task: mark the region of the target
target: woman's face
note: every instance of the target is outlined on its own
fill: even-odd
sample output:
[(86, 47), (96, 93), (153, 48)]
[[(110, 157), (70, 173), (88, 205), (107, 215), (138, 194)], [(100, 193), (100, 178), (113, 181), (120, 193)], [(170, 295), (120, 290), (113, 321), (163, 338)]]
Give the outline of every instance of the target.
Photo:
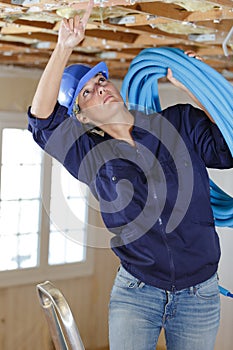
[(85, 122), (90, 122), (96, 125), (108, 122), (112, 117), (112, 116), (118, 112), (120, 108), (124, 105), (124, 103), (119, 91), (115, 86), (115, 85), (108, 80), (100, 73), (88, 81), (88, 83), (83, 87), (78, 96), (78, 104), (81, 111), (80, 120), (83, 115), (85, 118)]

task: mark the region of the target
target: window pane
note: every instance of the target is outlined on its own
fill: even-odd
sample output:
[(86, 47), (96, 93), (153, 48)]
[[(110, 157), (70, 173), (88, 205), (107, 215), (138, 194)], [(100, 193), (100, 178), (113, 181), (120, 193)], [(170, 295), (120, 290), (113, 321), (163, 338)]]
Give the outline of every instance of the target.
[(13, 164), (13, 165), (18, 164), (41, 164), (41, 149), (37, 145), (32, 139), (31, 133), (24, 129), (14, 129), (4, 128), (3, 133), (2, 150), (3, 148), (2, 157), (2, 163), (6, 165)]
[(39, 254), (39, 238), (38, 240), (40, 210), (41, 172), (42, 152), (33, 140), (29, 132), (23, 129), (16, 129), (4, 128), (2, 134), (2, 149), (0, 210), (0, 255), (1, 257), (0, 270), (7, 270), (24, 268), (29, 267), (36, 267)]
[(18, 229), (19, 221), (19, 215), (20, 209), (19, 202), (17, 201), (1, 201), (0, 214), (0, 228), (1, 236), (4, 235), (16, 234)]
[(86, 237), (87, 204), (87, 187), (82, 185), (79, 181), (74, 178), (55, 160), (53, 160), (52, 173), (52, 184), (50, 210), (50, 218), (51, 222), (50, 227), (49, 256), (49, 265), (80, 261), (85, 260), (86, 249), (85, 247)]
[(39, 224), (39, 213), (40, 207), (39, 209), (40, 204), (39, 200), (23, 200), (25, 201), (20, 201), (20, 217), (18, 231), (20, 233), (38, 232)]
[(37, 264), (37, 257), (38, 235), (36, 234), (29, 234), (25, 235), (1, 235), (0, 256), (1, 256), (0, 263), (0, 271), (17, 269), (31, 267), (35, 267)]
[(53, 231), (51, 229), (50, 236), (50, 246), (52, 247), (56, 247), (56, 249), (50, 249), (49, 260), (49, 264), (52, 265), (66, 263), (71, 263), (85, 260), (85, 250), (82, 245), (80, 245), (76, 242), (74, 242), (68, 238), (67, 237), (64, 233), (65, 232)]
[(40, 183), (41, 169), (41, 165), (34, 164), (28, 165), (22, 163), (17, 165), (5, 165), (3, 162), (2, 166), (1, 177), (1, 186), (2, 190), (1, 195), (2, 200), (8, 200), (20, 198), (22, 199), (37, 198), (40, 194)]
[(38, 234), (21, 234), (20, 236), (19, 234), (18, 245), (18, 250), (16, 256), (12, 258), (17, 261), (18, 267), (22, 268), (35, 267), (37, 264), (37, 258), (38, 238)]

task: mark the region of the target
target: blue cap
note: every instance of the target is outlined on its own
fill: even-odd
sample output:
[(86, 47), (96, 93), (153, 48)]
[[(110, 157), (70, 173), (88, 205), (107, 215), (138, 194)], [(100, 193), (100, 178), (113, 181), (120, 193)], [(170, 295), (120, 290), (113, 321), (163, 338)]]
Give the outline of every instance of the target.
[(79, 93), (86, 83), (98, 73), (102, 73), (105, 78), (108, 79), (108, 70), (107, 66), (103, 61), (92, 67), (85, 65), (77, 64), (71, 65), (65, 68), (62, 78), (59, 91), (58, 102), (62, 105), (68, 108), (68, 114), (72, 114), (73, 106), (77, 97)]

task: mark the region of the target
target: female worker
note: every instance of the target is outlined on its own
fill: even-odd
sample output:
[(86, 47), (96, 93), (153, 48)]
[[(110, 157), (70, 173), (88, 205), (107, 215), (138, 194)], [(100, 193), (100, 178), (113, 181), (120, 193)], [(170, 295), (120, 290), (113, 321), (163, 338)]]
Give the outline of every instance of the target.
[[(219, 324), (220, 310), (217, 271), (220, 254), (219, 244), (210, 203), (209, 182), (206, 167), (229, 168), (233, 166), (231, 154), (218, 128), (205, 112), (190, 105), (177, 105), (146, 117), (142, 112), (127, 110), (119, 92), (108, 78), (108, 68), (103, 62), (93, 67), (76, 65), (65, 68), (74, 47), (83, 40), (86, 25), (94, 4), (91, 0), (82, 20), (77, 16), (62, 21), (56, 46), (41, 77), (29, 113), (29, 128), (35, 140), (42, 148), (60, 161), (74, 177), (87, 184), (100, 204), (101, 214), (106, 226), (114, 235), (111, 242), (112, 249), (119, 258), (121, 263), (111, 294), (109, 317), (110, 350), (154, 350), (161, 330), (165, 330), (167, 350), (213, 350)], [(167, 77), (177, 86), (184, 87), (172, 77), (170, 69)]]

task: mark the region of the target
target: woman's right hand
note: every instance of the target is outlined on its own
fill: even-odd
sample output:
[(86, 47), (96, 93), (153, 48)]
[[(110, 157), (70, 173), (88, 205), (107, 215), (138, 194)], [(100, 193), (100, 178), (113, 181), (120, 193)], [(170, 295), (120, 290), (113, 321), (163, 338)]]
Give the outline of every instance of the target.
[(94, 5), (94, 0), (90, 0), (87, 7), (86, 11), (83, 17), (81, 19), (79, 15), (75, 15), (74, 17), (68, 19), (64, 18), (63, 19), (59, 30), (58, 39), (58, 44), (63, 46), (63, 47), (72, 49), (76, 46), (84, 39), (86, 26)]
[(53, 111), (56, 104), (63, 72), (74, 47), (80, 43), (83, 39), (85, 34), (85, 29), (94, 4), (94, 0), (90, 0), (88, 4), (87, 9), (82, 18), (78, 16), (68, 19), (63, 19), (59, 30), (58, 41), (41, 77), (32, 102), (31, 113), (38, 118), (47, 119)]

